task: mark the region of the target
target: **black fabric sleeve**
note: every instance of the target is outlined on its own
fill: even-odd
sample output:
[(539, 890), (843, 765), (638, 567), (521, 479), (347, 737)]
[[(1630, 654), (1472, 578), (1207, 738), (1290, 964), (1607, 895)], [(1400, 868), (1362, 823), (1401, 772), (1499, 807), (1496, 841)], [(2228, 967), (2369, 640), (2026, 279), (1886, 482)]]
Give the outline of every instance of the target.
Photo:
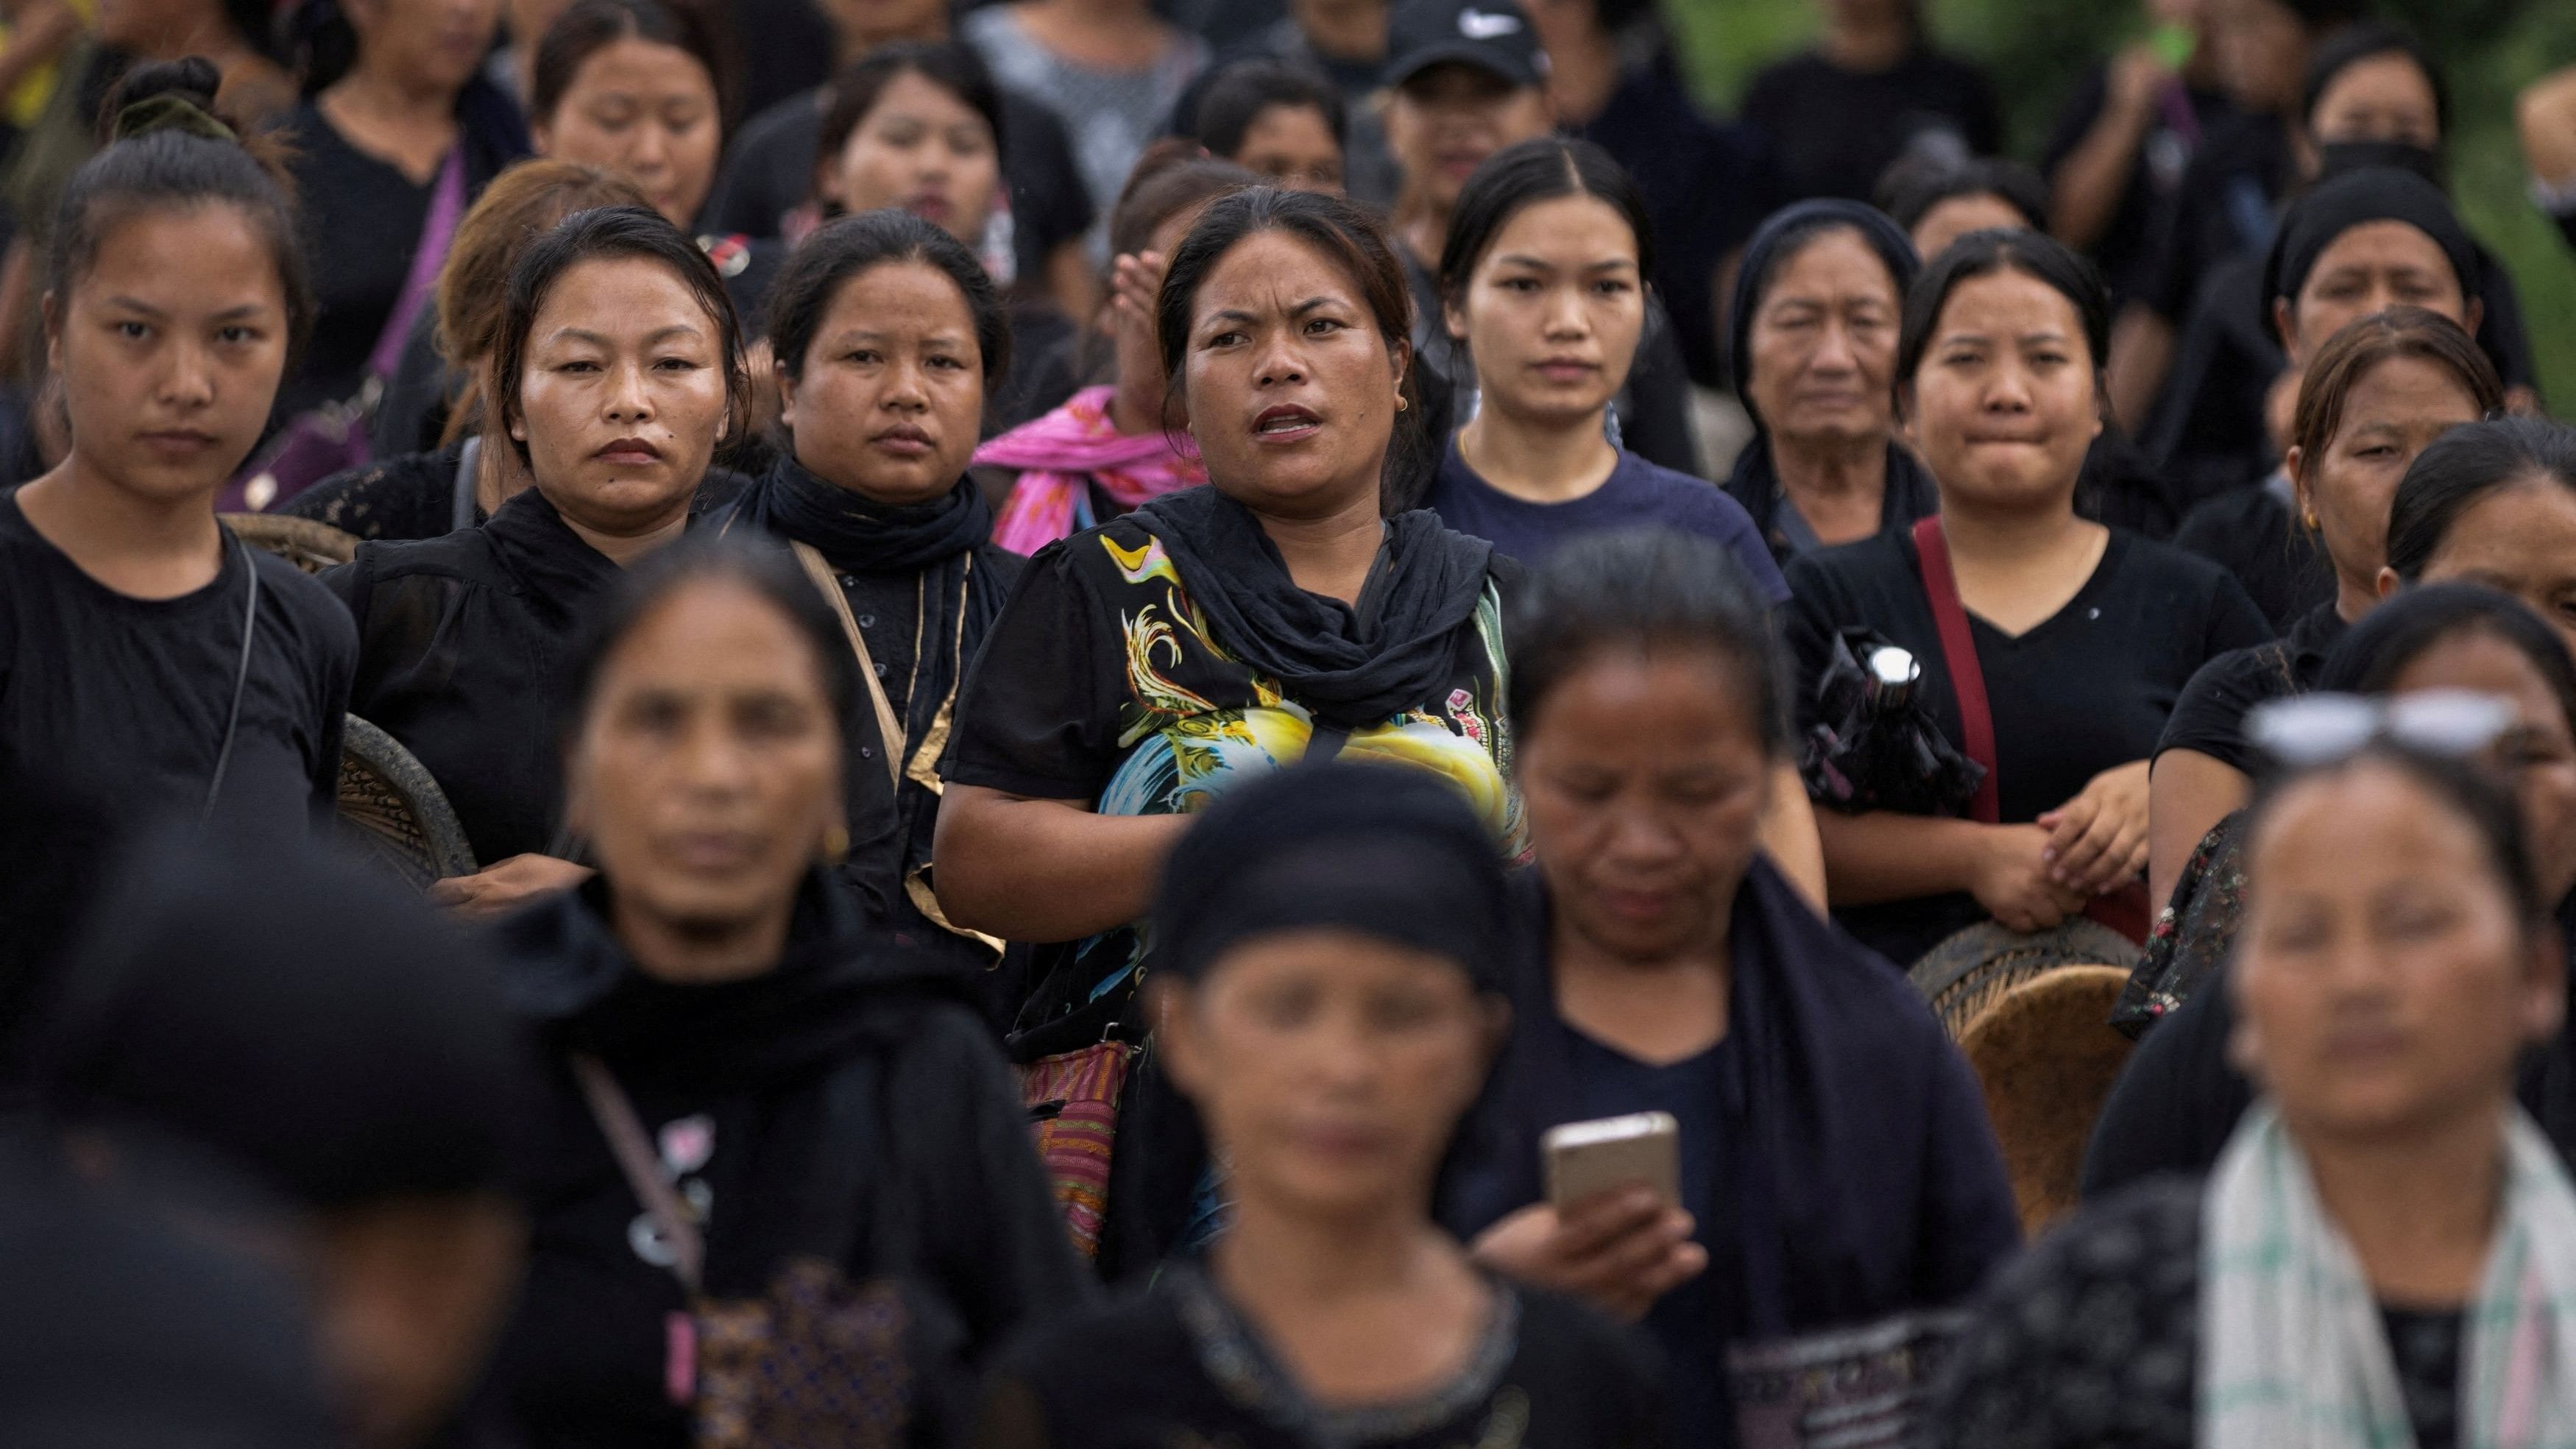
[(941, 1007), (923, 1014), (909, 1054), (911, 1065), (896, 1081), (889, 1119), (898, 1124), (946, 1123), (945, 1132), (900, 1134), (915, 1156), (908, 1175), (926, 1263), (968, 1323), (971, 1357), (981, 1364), (1022, 1327), (1083, 1305), (1091, 1295), (1092, 1279), (1076, 1253), (1030, 1139), (1026, 1112), (984, 1025), (963, 1008)]
[(2260, 649), (2249, 652), (2230, 652), (2209, 661), (2190, 678), (2178, 698), (2156, 747), (2156, 754), (2189, 749), (2250, 775), (2251, 753), (2243, 741), (2242, 725), (2250, 709), (2275, 693), (2262, 687), (2264, 671), (2286, 668), (2275, 651)]
[(2042, 151), (2042, 170), (2054, 185), (2054, 171), (2078, 148), (2100, 118), (2107, 105), (2108, 62), (2096, 62), (2086, 72), (2059, 112), (2048, 140)]
[(2089, 1202), (2161, 1172), (2206, 1173), (2254, 1097), (2250, 1083), (2227, 1061), (2226, 1048), (2235, 1023), (2227, 975), (2214, 976), (2176, 1010), (2147, 1030), (2112, 1088), (2088, 1145), (2080, 1182), (2082, 1197)]
[(949, 782), (989, 788), (1031, 798), (1092, 801), (1109, 778), (1119, 757), (1117, 711), (1123, 695), (1124, 651), (1099, 637), (1111, 626), (1103, 606), (1077, 574), (1064, 541), (1032, 557), (986, 639), (958, 699), (955, 742), (944, 775)]

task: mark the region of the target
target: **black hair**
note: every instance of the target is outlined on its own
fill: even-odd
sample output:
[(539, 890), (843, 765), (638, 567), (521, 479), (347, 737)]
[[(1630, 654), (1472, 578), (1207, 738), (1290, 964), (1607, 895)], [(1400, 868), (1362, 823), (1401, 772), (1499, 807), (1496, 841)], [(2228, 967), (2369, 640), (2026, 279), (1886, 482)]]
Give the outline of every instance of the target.
[[(2546, 918), (2552, 903), (2545, 900), (2516, 799), (2498, 780), (2466, 761), (2433, 754), (2390, 741), (2376, 741), (2327, 764), (2269, 772), (2257, 785), (2249, 810), (2246, 840), (2251, 842), (2284, 796), (2304, 783), (2370, 766), (2389, 767), (2430, 793), (2471, 828), (2515, 908), (2518, 923), (2527, 931)], [(2249, 874), (2249, 889), (2259, 889), (2259, 874)]]
[(838, 740), (859, 709), (861, 680), (835, 613), (785, 547), (763, 536), (696, 531), (625, 568), (612, 588), (588, 614), (569, 659), (558, 709), (558, 741), (566, 749), (578, 734), (598, 688), (607, 659), (649, 613), (685, 589), (707, 582), (733, 583), (749, 589), (785, 616), (814, 653)]
[(1875, 204), (1909, 233), (1932, 209), (1949, 200), (1980, 196), (1994, 196), (2016, 211), (2033, 231), (2047, 229), (2049, 202), (2047, 184), (2031, 167), (2009, 160), (1988, 157), (1952, 162), (1929, 152), (1914, 152), (1894, 163), (1878, 180)]
[[(529, 334), (549, 293), (566, 272), (583, 261), (633, 257), (662, 264), (687, 286), (716, 328), (730, 416), (739, 430), (750, 415), (749, 387), (738, 319), (722, 279), (702, 248), (657, 212), (646, 207), (629, 205), (578, 211), (532, 242), (514, 265), (493, 361), (493, 378), (499, 391), (497, 429), (504, 437), (522, 416), (522, 389)], [(523, 465), (530, 459), (525, 440), (510, 439)]]
[(2312, 126), (2316, 109), (2326, 92), (2345, 70), (2362, 61), (2394, 54), (2409, 58), (2426, 78), (2435, 100), (2437, 125), (2445, 139), (2450, 135), (2451, 106), (2449, 90), (2443, 71), (2429, 51), (2411, 31), (2387, 20), (2368, 18), (2346, 26), (2318, 44), (2305, 74), (2299, 114), (2303, 124)]
[(587, 61), (601, 51), (627, 38), (672, 47), (687, 53), (705, 68), (715, 88), (726, 133), (731, 134), (738, 101), (738, 72), (730, 31), (721, 15), (703, 0), (576, 0), (551, 23), (534, 46), (533, 61), (529, 65), (529, 119), (536, 124), (549, 123)]
[(1655, 240), (1645, 199), (1625, 169), (1608, 152), (1590, 141), (1551, 136), (1516, 143), (1484, 161), (1467, 181), (1453, 210), (1437, 273), (1440, 294), (1454, 306), (1464, 294), (1477, 264), (1518, 211), (1536, 203), (1577, 195), (1597, 197), (1625, 220), (1634, 238), (1641, 287), (1655, 272)]
[(1347, 147), (1347, 110), (1338, 89), (1302, 71), (1272, 60), (1248, 60), (1221, 68), (1205, 85), (1192, 119), (1196, 139), (1213, 155), (1231, 160), (1241, 149), (1248, 131), (1263, 112), (1274, 108), (1311, 109), (1320, 113), (1337, 144)]
[(2283, 4), (2297, 17), (2312, 38), (2330, 34), (2344, 26), (2367, 17), (2370, 10), (2370, 0), (2282, 0)]
[(1895, 374), (1900, 384), (1913, 381), (1952, 292), (1965, 281), (2009, 271), (2031, 276), (2065, 297), (2076, 313), (2091, 353), (2091, 367), (2098, 380), (2108, 363), (2110, 321), (2108, 292), (2097, 268), (2040, 231), (1987, 230), (1964, 235), (1928, 266), (1906, 297)]
[(2354, 624), (2330, 651), (2320, 673), (2318, 689), (2328, 692), (2377, 695), (2391, 692), (2398, 677), (2429, 651), (2469, 633), (2493, 636), (2524, 656), (2548, 683), (2572, 733), (2576, 731), (2576, 665), (2562, 636), (2520, 600), (2490, 587), (2464, 583), (2442, 583), (2405, 589)]
[(1671, 647), (1708, 650), (1722, 656), (1736, 679), (1735, 696), (1749, 702), (1762, 748), (1772, 758), (1787, 756), (1791, 747), (1786, 674), (1764, 605), (1741, 566), (1722, 546), (1698, 537), (1656, 528), (1599, 534), (1570, 541), (1533, 572), (1511, 603), (1506, 622), (1507, 651), (1511, 664), (1506, 708), (1513, 727), (1525, 740), (1544, 702), (1569, 676), (1608, 650)]
[(991, 133), (998, 159), (1005, 143), (1001, 93), (980, 55), (970, 46), (954, 40), (898, 43), (882, 46), (842, 70), (830, 83), (830, 100), (817, 135), (815, 178), (835, 169), (849, 139), (881, 101), (886, 88), (906, 74), (916, 74), (945, 91), (979, 115)]
[(1381, 506), (1390, 506), (1402, 482), (1418, 475), (1427, 446), (1418, 359), (1410, 357), (1413, 311), (1407, 272), (1386, 232), (1371, 213), (1344, 197), (1258, 185), (1227, 193), (1208, 204), (1168, 262), (1156, 306), (1156, 335), (1166, 378), (1166, 420), (1182, 406), (1187, 345), (1197, 294), (1218, 263), (1239, 244), (1261, 233), (1281, 232), (1320, 253), (1347, 276), (1386, 346), (1407, 349), (1398, 389), (1406, 405), (1395, 415), (1381, 486)]
[[(312, 325), (315, 307), (294, 192), (281, 163), (262, 140), (221, 139), (171, 124), (108, 143), (75, 172), (58, 204), (47, 264), (47, 289), (60, 300), (92, 269), (105, 238), (119, 225), (137, 215), (223, 205), (236, 209), (260, 237), (274, 264), (284, 299), (290, 358), (299, 350)], [(230, 127), (236, 136), (251, 136), (242, 122), (218, 113), (216, 98), (222, 78), (211, 60), (194, 57), (137, 67), (121, 80), (103, 105), (102, 120), (108, 126), (129, 107), (153, 100), (184, 104)]]
[(2540, 418), (2506, 417), (2452, 428), (2419, 453), (2402, 478), (2391, 505), (2386, 563), (2404, 582), (2415, 583), (2463, 513), (2493, 493), (2536, 477), (2576, 491), (2576, 429)]
[(771, 284), (767, 308), (768, 330), (779, 373), (791, 382), (801, 381), (815, 335), (844, 284), (867, 270), (885, 264), (918, 263), (939, 271), (956, 285), (972, 318), (984, 382), (988, 392), (1008, 370), (1010, 346), (1009, 321), (994, 284), (981, 262), (946, 230), (912, 213), (888, 208), (841, 218), (818, 230), (799, 246)]

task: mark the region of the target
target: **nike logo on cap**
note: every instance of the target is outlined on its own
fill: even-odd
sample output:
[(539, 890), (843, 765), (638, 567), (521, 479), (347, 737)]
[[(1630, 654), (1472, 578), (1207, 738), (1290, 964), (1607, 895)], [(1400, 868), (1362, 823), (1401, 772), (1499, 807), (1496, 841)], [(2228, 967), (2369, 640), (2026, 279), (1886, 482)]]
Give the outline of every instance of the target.
[(1480, 41), (1491, 40), (1518, 33), (1523, 24), (1515, 15), (1484, 12), (1470, 7), (1461, 10), (1458, 17), (1458, 31), (1467, 39)]

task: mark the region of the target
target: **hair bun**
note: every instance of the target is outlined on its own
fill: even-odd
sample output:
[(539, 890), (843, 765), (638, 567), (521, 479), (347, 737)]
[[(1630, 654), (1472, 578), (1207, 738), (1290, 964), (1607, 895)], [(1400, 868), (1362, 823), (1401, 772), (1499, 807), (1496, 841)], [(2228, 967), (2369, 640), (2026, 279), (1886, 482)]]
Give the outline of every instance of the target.
[(102, 104), (98, 128), (102, 141), (116, 142), (163, 129), (179, 129), (211, 139), (238, 141), (238, 132), (218, 114), (217, 97), (223, 80), (214, 62), (200, 56), (188, 56), (178, 60), (140, 65), (127, 72)]

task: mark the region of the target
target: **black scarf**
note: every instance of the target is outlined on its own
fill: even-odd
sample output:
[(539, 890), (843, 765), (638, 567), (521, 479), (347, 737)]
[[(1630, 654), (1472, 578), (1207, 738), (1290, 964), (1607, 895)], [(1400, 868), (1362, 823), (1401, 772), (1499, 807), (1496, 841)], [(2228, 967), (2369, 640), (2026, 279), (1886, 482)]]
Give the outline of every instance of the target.
[(1211, 487), (1182, 490), (1147, 503), (1128, 517), (1165, 545), (1190, 599), (1205, 612), (1218, 642), (1261, 674), (1272, 677), (1321, 724), (1345, 732), (1378, 723), (1444, 695), (1493, 563), (1492, 545), (1448, 530), (1432, 512), (1417, 510), (1387, 519), (1387, 536), (1357, 608), (1299, 589), (1253, 512)]
[(837, 569), (853, 572), (884, 573), (920, 571), (954, 559), (990, 539), (994, 517), (979, 488), (963, 477), (945, 496), (931, 503), (907, 506), (884, 505), (818, 477), (790, 455), (781, 455), (766, 474), (747, 490), (738, 508), (741, 521), (819, 549)]
[(844, 887), (818, 867), (807, 875), (796, 900), (784, 950), (775, 968), (756, 977), (703, 985), (676, 985), (645, 976), (608, 928), (609, 888), (599, 877), (505, 919), (495, 930), (505, 958), (504, 990), (520, 1014), (565, 1048), (595, 1053), (613, 1066), (662, 1079), (735, 1086), (777, 1083), (802, 1077), (845, 1056), (869, 1037), (876, 1004), (892, 992), (967, 997), (952, 974), (882, 944)]
[[(1798, 551), (1779, 525), (1780, 511), (1788, 505), (1778, 478), (1767, 434), (1757, 434), (1739, 453), (1724, 490), (1746, 509), (1774, 556), (1784, 563)], [(1915, 521), (1938, 512), (1939, 498), (1933, 478), (1910, 451), (1893, 441), (1887, 444), (1879, 533), (1885, 535), (1908, 531)]]
[(903, 720), (905, 741), (881, 742), (874, 709), (856, 710), (849, 744), (879, 751), (870, 757), (851, 749), (850, 791), (855, 819), (883, 783), (860, 762), (890, 757), (908, 766), (894, 803), (898, 840), (905, 842), (894, 880), (867, 882), (864, 888), (890, 905), (909, 898), (906, 881), (931, 855), (937, 799), (909, 770), (916, 751), (934, 768), (945, 741), (936, 738), (963, 673), (999, 613), (1008, 591), (1003, 577), (973, 559), (992, 534), (993, 514), (980, 489), (966, 477), (935, 503), (912, 506), (883, 505), (821, 478), (784, 453), (737, 505), (734, 521), (816, 548), (837, 572), (921, 575), (920, 649)]

